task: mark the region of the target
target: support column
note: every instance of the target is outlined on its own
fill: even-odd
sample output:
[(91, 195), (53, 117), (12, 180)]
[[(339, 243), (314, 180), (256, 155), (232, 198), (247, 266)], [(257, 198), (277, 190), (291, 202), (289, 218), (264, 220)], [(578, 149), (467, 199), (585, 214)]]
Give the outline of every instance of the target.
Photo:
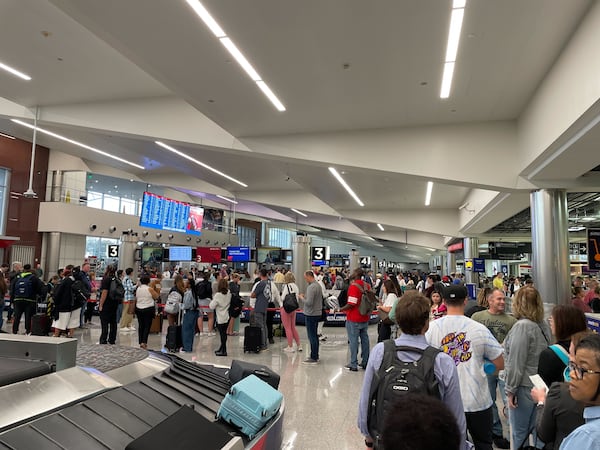
[(136, 269), (136, 266), (134, 258), (136, 247), (137, 249), (138, 235), (124, 234), (121, 237), (121, 242), (119, 252), (119, 267), (124, 270), (129, 267)]
[(293, 237), (292, 247), (293, 251), (293, 256), (292, 271), (296, 279), (296, 283), (298, 286), (301, 293), (306, 293), (307, 284), (304, 278), (304, 272), (305, 272), (311, 269), (310, 253), (310, 248), (311, 238), (308, 236), (297, 235)]
[(456, 256), (454, 252), (449, 252), (448, 250), (446, 260), (447, 274), (455, 273), (456, 271)]
[(466, 283), (471, 284), (477, 284), (478, 282), (477, 276), (475, 272), (473, 272), (473, 259), (479, 257), (478, 248), (478, 238), (464, 238), (463, 245), (465, 269), (465, 279)]
[(355, 269), (356, 269), (360, 267), (360, 256), (358, 251), (354, 249), (352, 249), (349, 253), (349, 269), (351, 274)]
[(45, 242), (45, 260), (43, 267), (46, 279), (49, 280), (53, 275), (57, 273), (60, 266), (60, 256), (61, 234), (60, 232), (48, 232), (44, 234), (43, 238)]
[(370, 262), (371, 260), (371, 269), (373, 272), (374, 276), (378, 273), (380, 272), (378, 265), (378, 260), (376, 256), (372, 256)]
[(570, 286), (570, 271), (568, 237), (568, 214), (566, 194), (566, 190), (550, 189), (543, 189), (532, 192), (530, 196), (532, 233), (532, 268), (534, 285), (539, 291), (547, 311), (554, 305), (563, 304), (570, 304), (571, 295)]

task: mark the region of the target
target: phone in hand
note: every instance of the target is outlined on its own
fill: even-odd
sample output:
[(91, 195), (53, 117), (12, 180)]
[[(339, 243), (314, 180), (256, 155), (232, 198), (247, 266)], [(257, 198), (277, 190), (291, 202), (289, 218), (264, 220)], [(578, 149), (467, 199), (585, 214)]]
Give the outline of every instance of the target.
[(529, 377), (535, 388), (542, 389), (544, 389), (546, 393), (548, 391), (548, 387), (544, 381), (539, 374), (535, 374), (530, 376)]

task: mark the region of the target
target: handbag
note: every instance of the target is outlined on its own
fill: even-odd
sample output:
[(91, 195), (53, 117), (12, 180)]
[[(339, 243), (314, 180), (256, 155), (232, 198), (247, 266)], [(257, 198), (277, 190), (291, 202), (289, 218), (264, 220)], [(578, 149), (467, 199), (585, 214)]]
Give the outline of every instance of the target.
[(383, 324), (387, 325), (391, 325), (394, 323), (393, 322), (389, 317), (389, 313), (382, 310), (378, 309), (378, 313), (379, 319)]
[(286, 285), (288, 292), (285, 297), (283, 301), (283, 306), (284, 310), (288, 313), (290, 313), (298, 309), (299, 308), (299, 304), (297, 298), (296, 293), (292, 292), (290, 292), (289, 287), (289, 285)]

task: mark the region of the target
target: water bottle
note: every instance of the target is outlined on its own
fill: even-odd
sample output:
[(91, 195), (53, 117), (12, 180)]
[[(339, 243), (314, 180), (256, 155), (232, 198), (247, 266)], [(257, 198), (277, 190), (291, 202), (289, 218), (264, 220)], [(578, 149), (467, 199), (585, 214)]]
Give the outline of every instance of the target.
[(488, 359), (486, 358), (484, 358), (484, 365), (483, 363), (484, 372), (489, 375), (493, 374), (496, 372), (496, 368), (495, 364)]

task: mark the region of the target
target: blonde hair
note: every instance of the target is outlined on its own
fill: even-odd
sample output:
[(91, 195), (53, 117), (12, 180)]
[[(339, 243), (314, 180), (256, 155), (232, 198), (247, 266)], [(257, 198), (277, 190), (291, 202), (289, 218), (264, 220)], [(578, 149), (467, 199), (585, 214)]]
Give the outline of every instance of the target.
[(544, 315), (543, 303), (539, 292), (534, 287), (525, 287), (518, 290), (513, 301), (512, 306), (513, 315), (518, 319), (525, 318), (535, 322), (542, 322)]
[(294, 274), (290, 271), (287, 271), (284, 277), (284, 282), (287, 284), (291, 283), (295, 283), (295, 278)]

